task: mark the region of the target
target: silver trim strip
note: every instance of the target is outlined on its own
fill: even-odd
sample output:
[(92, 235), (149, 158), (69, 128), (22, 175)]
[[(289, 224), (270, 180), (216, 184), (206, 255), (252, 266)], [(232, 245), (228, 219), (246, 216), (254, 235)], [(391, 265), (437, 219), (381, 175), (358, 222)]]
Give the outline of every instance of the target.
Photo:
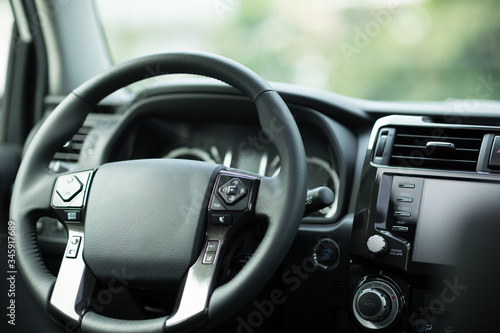
[(78, 322), (83, 314), (85, 308), (85, 303), (90, 300), (88, 291), (93, 289), (95, 279), (86, 266), (83, 259), (84, 232), (84, 228), (80, 226), (70, 226), (68, 233), (68, 241), (65, 254), (71, 245), (70, 242), (73, 236), (81, 237), (81, 243), (75, 259), (64, 257), (58, 275), (50, 301), (51, 307), (66, 319), (70, 319)]

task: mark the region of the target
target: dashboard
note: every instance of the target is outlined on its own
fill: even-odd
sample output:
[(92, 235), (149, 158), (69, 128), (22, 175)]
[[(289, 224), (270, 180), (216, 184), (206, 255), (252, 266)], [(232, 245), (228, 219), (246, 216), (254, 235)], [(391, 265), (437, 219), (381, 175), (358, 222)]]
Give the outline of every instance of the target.
[[(277, 84), (277, 88), (294, 116), (303, 139), (308, 170), (308, 190), (326, 186), (335, 194), (333, 203), (305, 217), (293, 246), (269, 287), (282, 290), (287, 300), (260, 330), (272, 332), (275, 324), (284, 329), (346, 332), (454, 332), (461, 323), (459, 302), (455, 301), (464, 288), (457, 267), (462, 264), (464, 239), (471, 222), (486, 211), (485, 224), (495, 216), (494, 198), (500, 197), (500, 162), (496, 161), (500, 145), (500, 128), (496, 119), (497, 105), (483, 102), (475, 116), (457, 118), (449, 116), (450, 101), (438, 103), (399, 103), (362, 101), (301, 87)], [(200, 160), (246, 171), (263, 176), (274, 176), (280, 172), (280, 159), (270, 141), (274, 133), (260, 130), (254, 106), (232, 88), (210, 83), (157, 87), (134, 99), (108, 99), (95, 108), (77, 134), (55, 154), (50, 168), (57, 173), (95, 168), (107, 162), (151, 158)], [(66, 231), (53, 219), (43, 219), (37, 225), (38, 237), (46, 254), (57, 254), (64, 250)], [(253, 240), (247, 240), (231, 261), (228, 279), (252, 256)], [(443, 294), (449, 299), (450, 282), (455, 286), (455, 299), (449, 302), (443, 301)], [(52, 110), (60, 100), (56, 97), (46, 100), (47, 111)], [(314, 269), (299, 271), (310, 258), (314, 264)], [(252, 316), (256, 305), (249, 307), (241, 316)]]
[[(125, 136), (120, 146), (110, 150), (118, 152), (109, 154), (112, 161), (121, 160), (151, 158), (182, 159), (195, 160), (224, 165), (229, 168), (234, 168), (269, 177), (277, 175), (280, 171), (280, 159), (269, 138), (256, 124), (241, 124), (236, 117), (233, 123), (221, 124), (217, 122), (177, 121), (171, 121), (166, 117), (156, 116), (140, 120), (124, 130)], [(339, 194), (340, 183), (337, 171), (338, 167), (330, 144), (323, 133), (313, 125), (303, 124), (300, 128), (307, 154), (308, 176), (308, 188), (312, 189), (322, 186), (328, 187), (335, 193)], [(313, 216), (319, 217), (332, 218), (337, 211), (338, 199), (331, 205), (317, 212)]]

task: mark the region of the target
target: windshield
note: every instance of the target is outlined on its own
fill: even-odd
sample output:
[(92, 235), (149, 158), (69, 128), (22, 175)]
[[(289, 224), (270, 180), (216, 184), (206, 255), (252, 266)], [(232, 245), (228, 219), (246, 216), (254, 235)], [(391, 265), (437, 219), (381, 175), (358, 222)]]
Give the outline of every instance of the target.
[(460, 0), (363, 0), (209, 0), (162, 1), (158, 0), (96, 0), (113, 59), (118, 62), (138, 56), (152, 53), (183, 50), (194, 50), (212, 52), (231, 58), (247, 66), (268, 80), (299, 84), (324, 89), (349, 96), (377, 100), (443, 100), (448, 98), (477, 99), (500, 99), (500, 21), (498, 17), (498, 0), (482, 1)]

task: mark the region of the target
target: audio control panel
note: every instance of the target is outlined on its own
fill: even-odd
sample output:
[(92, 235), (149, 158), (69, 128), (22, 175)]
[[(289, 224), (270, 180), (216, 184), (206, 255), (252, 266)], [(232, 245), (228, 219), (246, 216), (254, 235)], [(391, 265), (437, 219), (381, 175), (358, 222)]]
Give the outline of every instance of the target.
[(413, 177), (394, 176), (392, 180), (392, 185), (388, 212), (386, 228), (389, 231), (395, 233), (408, 240), (405, 236), (407, 234), (413, 236), (419, 216), (419, 212), (424, 180), (423, 178)]

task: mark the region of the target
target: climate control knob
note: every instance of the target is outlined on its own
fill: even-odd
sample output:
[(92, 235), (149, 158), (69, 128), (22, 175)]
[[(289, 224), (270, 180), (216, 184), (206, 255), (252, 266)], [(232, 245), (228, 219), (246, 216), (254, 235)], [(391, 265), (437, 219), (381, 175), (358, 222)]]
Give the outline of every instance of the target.
[(396, 319), (400, 311), (400, 296), (395, 287), (390, 283), (383, 280), (376, 279), (362, 283), (355, 292), (352, 302), (352, 309), (354, 317), (361, 326), (367, 329), (377, 330), (386, 328), (392, 324)]
[(356, 304), (357, 310), (359, 314), (363, 319), (371, 321), (381, 321), (387, 318), (390, 312), (391, 308), (390, 301), (388, 295), (384, 291), (377, 289), (365, 289), (358, 295)]

